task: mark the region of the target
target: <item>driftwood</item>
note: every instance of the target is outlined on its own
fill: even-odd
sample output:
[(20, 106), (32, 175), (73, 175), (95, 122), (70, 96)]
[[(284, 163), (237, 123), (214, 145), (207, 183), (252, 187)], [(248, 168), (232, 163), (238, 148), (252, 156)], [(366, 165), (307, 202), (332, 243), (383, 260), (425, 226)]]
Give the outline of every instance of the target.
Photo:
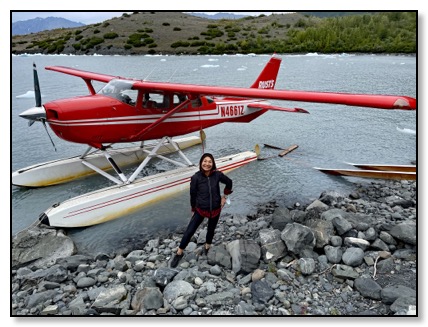
[(293, 145), (291, 146), (280, 153), (279, 154), (280, 157), (282, 157), (289, 153), (290, 152), (296, 149), (297, 147), (298, 149), (298, 145)]
[[(279, 150), (283, 150), (277, 155), (281, 157), (282, 157), (289, 153), (299, 147), (297, 146), (299, 145), (293, 145), (285, 149), (280, 147), (274, 146), (275, 145), (264, 144), (264, 146), (275, 149)], [(268, 157), (264, 157), (266, 158), (259, 157), (258, 160), (264, 160), (275, 157), (277, 156), (270, 156)]]
[(284, 149), (279, 147), (267, 144), (264, 144), (264, 146), (275, 149), (280, 150), (284, 150)]

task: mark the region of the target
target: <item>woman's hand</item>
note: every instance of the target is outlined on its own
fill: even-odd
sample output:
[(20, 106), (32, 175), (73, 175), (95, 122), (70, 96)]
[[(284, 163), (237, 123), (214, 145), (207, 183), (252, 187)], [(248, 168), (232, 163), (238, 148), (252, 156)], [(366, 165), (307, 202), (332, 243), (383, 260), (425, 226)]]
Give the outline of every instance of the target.
[(223, 208), (226, 203), (227, 200), (225, 196), (222, 196), (221, 201), (221, 207)]

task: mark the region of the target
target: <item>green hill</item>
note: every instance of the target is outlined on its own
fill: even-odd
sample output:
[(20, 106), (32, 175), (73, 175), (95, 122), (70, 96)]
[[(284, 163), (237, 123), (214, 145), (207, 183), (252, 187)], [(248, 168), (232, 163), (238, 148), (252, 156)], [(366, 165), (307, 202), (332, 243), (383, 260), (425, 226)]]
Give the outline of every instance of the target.
[(307, 52), (330, 53), (352, 52), (359, 53), (416, 53), (417, 12), (390, 12), (366, 14), (357, 12), (353, 15), (341, 16), (322, 18), (303, 13), (263, 15), (231, 20), (227, 19), (213, 20), (198, 17), (179, 12), (136, 12), (99, 23), (77, 28), (58, 29), (25, 35), (12, 36), (11, 52), (15, 54), (32, 53), (55, 54), (112, 54), (129, 55), (152, 54), (188, 54), (281, 53), (303, 53)]

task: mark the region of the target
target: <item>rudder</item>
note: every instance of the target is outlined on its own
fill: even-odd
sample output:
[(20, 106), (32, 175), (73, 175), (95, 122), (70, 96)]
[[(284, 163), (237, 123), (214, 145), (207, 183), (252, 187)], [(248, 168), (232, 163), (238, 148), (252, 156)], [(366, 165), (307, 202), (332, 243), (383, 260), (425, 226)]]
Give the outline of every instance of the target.
[(277, 57), (273, 55), (265, 66), (264, 68), (256, 80), (251, 86), (250, 88), (269, 89), (274, 89), (276, 82), (277, 77), (282, 59)]

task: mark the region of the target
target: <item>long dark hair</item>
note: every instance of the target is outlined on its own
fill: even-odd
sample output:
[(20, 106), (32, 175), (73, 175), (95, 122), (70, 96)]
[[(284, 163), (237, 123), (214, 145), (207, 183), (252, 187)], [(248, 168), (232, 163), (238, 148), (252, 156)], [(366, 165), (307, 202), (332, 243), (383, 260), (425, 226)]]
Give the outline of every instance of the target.
[(204, 153), (206, 154), (203, 154), (201, 158), (199, 163), (199, 167), (200, 171), (203, 171), (202, 167), (202, 163), (205, 158), (208, 157), (212, 160), (213, 165), (211, 171), (213, 171), (217, 169), (216, 166), (215, 160), (212, 154), (208, 153)]

